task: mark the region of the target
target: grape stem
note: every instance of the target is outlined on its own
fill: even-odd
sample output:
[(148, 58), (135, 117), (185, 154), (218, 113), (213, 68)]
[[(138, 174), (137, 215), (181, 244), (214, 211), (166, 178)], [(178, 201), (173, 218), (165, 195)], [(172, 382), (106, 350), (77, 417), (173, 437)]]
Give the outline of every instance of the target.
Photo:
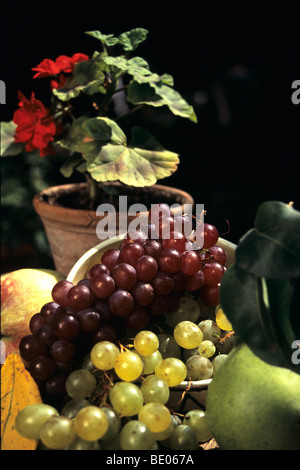
[(189, 378), (189, 382), (186, 388), (183, 392), (180, 399), (177, 403), (171, 404), (171, 406), (177, 406), (181, 404), (186, 394), (190, 390), (192, 381), (191, 382), (191, 378)]

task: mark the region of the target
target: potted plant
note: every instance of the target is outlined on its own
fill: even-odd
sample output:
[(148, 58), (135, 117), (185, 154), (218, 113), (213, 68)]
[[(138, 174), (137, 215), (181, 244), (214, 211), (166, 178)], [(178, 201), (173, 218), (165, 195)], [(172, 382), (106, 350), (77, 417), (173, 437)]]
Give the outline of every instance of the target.
[(54, 60), (45, 59), (34, 69), (34, 79), (50, 77), (51, 103), (48, 108), (32, 93), (29, 99), (19, 92), (19, 109), (15, 111), (12, 122), (1, 123), (1, 156), (7, 156), (27, 152), (39, 152), (41, 156), (56, 154), (62, 157), (61, 173), (66, 177), (72, 177), (75, 171), (84, 174), (85, 182), (48, 188), (36, 195), (33, 202), (35, 209), (42, 219), (57, 270), (66, 275), (78, 258), (87, 250), (100, 241), (96, 233), (96, 226), (101, 216), (95, 212), (100, 203), (109, 201), (117, 207), (118, 196), (134, 196), (133, 202), (148, 201), (145, 203), (163, 202), (185, 204), (193, 204), (193, 198), (184, 191), (156, 184), (157, 180), (170, 176), (178, 168), (179, 154), (164, 149), (154, 136), (142, 127), (132, 126), (130, 141), (126, 140), (130, 132), (123, 119), (132, 115), (142, 106), (162, 107), (166, 105), (174, 115), (196, 122), (197, 118), (193, 109), (173, 87), (173, 78), (168, 74), (159, 75), (150, 71), (148, 63), (142, 58), (132, 54), (146, 38), (148, 31), (142, 28), (137, 28), (116, 36), (112, 34), (103, 34), (99, 31), (90, 31), (86, 33), (101, 43), (101, 48), (93, 53), (91, 57), (78, 52), (71, 57), (61, 55)]

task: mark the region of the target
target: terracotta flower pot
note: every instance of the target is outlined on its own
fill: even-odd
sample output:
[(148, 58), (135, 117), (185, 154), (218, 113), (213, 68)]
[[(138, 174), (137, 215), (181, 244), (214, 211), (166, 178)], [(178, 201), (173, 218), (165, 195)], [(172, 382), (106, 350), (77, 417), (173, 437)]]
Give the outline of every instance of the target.
[[(52, 254), (56, 270), (66, 276), (79, 258), (88, 250), (104, 239), (97, 236), (96, 229), (99, 222), (105, 215), (100, 216), (96, 214), (96, 210), (75, 209), (75, 201), (80, 199), (79, 194), (83, 197), (87, 195), (87, 183), (75, 183), (51, 187), (40, 192), (34, 197), (33, 202), (34, 207), (41, 219), (45, 230)], [(127, 195), (129, 202), (132, 195), (136, 196), (134, 202), (138, 202), (148, 207), (152, 203), (164, 202), (170, 205), (180, 204), (179, 213), (183, 210), (183, 204), (195, 205), (191, 195), (181, 190), (163, 185), (156, 185), (144, 188), (129, 188), (116, 183), (104, 183), (120, 195)], [(116, 207), (116, 236), (120, 233), (118, 211)], [(127, 216), (127, 226), (133, 220), (137, 216)], [(73, 207), (67, 207), (63, 202), (68, 200), (68, 205)], [(128, 207), (133, 203), (128, 202)], [(148, 206), (145, 198), (148, 200)]]

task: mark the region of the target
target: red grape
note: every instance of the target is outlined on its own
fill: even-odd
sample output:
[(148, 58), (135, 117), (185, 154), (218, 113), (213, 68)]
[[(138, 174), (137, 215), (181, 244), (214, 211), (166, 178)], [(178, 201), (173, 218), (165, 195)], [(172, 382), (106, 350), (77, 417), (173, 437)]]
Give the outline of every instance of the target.
[(181, 254), (178, 250), (174, 249), (164, 249), (166, 250), (162, 250), (159, 256), (158, 265), (161, 270), (167, 273), (174, 273), (178, 272), (181, 268), (182, 264), (182, 259)]
[(91, 289), (95, 296), (99, 298), (99, 299), (103, 299), (107, 298), (114, 292), (116, 287), (114, 279), (109, 275), (104, 273), (100, 273), (98, 276), (93, 279), (91, 285)]
[(181, 232), (177, 231), (172, 231), (174, 232), (171, 232), (169, 237), (163, 239), (162, 244), (163, 249), (175, 249), (182, 253), (187, 250), (186, 249), (186, 244), (187, 240), (186, 238)]
[(139, 258), (143, 255), (144, 255), (144, 249), (141, 244), (137, 243), (128, 243), (123, 246), (120, 252), (120, 262), (125, 263), (127, 263), (133, 266), (135, 266), (135, 264)]
[(48, 356), (36, 356), (31, 362), (29, 368), (30, 373), (35, 380), (42, 381), (48, 380), (53, 377), (54, 374), (56, 370), (56, 365), (54, 360)]
[(48, 325), (45, 325), (41, 327), (37, 333), (37, 337), (41, 344), (43, 344), (48, 347), (51, 347), (54, 342), (58, 339), (53, 332), (52, 326)]
[(185, 289), (190, 292), (194, 292), (202, 288), (202, 287), (204, 283), (204, 275), (202, 271), (203, 270), (198, 270), (197, 272), (192, 275), (187, 277), (185, 283)]
[(88, 308), (92, 303), (94, 299), (94, 296), (92, 292), (86, 285), (82, 284), (78, 284), (74, 286), (68, 291), (67, 297), (68, 301), (68, 305), (72, 308), (76, 310), (80, 310), (86, 308)]
[(151, 256), (157, 261), (159, 257), (160, 252), (162, 251), (162, 247), (161, 243), (157, 240), (149, 239), (141, 246), (143, 246), (145, 255)]
[(113, 268), (117, 263), (118, 265), (120, 254), (120, 250), (116, 249), (109, 249), (102, 255), (101, 259), (101, 263), (105, 265), (109, 270), (111, 272)]
[(158, 270), (158, 266), (156, 261), (152, 256), (146, 255), (142, 255), (138, 260), (135, 267), (136, 269), (137, 276), (140, 281), (145, 281), (145, 282), (149, 281), (154, 278)]
[(41, 326), (45, 325), (45, 318), (39, 313), (35, 313), (30, 319), (29, 324), (29, 328), (32, 334), (36, 334), (40, 328)]
[(95, 344), (98, 342), (103, 341), (109, 341), (114, 342), (118, 339), (117, 338), (116, 332), (113, 326), (107, 323), (106, 323), (102, 325), (101, 326), (97, 331), (93, 333), (92, 338), (92, 343)]
[(196, 273), (201, 267), (201, 260), (199, 255), (197, 252), (188, 250), (183, 253), (182, 254), (182, 262), (181, 271), (187, 275), (190, 276)]
[(167, 295), (171, 293), (174, 287), (174, 281), (171, 274), (166, 273), (162, 271), (158, 271), (158, 272), (154, 278), (152, 279), (151, 284), (153, 286), (154, 290), (157, 295)]
[(68, 300), (67, 295), (69, 291), (73, 286), (73, 283), (69, 281), (65, 280), (62, 280), (57, 282), (54, 286), (52, 290), (52, 295), (53, 301), (59, 304), (60, 306), (65, 307), (69, 305), (69, 301)]
[(121, 263), (116, 265), (113, 269), (111, 273), (117, 287), (123, 289), (127, 290), (131, 290), (136, 284), (138, 279), (136, 269), (131, 265), (127, 263)]
[(67, 340), (71, 340), (75, 339), (78, 335), (80, 330), (79, 323), (78, 321), (74, 316), (65, 314), (57, 318), (53, 325), (53, 331), (54, 335), (61, 339)]
[(166, 217), (171, 216), (171, 211), (169, 205), (165, 203), (161, 203), (157, 204), (152, 204), (149, 213), (148, 219), (149, 223), (157, 225), (159, 218), (160, 217), (164, 216)]
[(76, 319), (78, 320), (79, 324), (81, 330), (85, 332), (93, 332), (97, 330), (100, 326), (101, 322), (101, 318), (99, 313), (93, 309), (89, 308), (90, 309), (79, 310), (81, 311), (77, 312)]
[(45, 304), (44, 304), (40, 312), (41, 314), (45, 319), (46, 324), (51, 325), (53, 322), (57, 314), (61, 314), (62, 310), (62, 309), (58, 303), (53, 302), (49, 302)]
[(109, 305), (111, 310), (113, 314), (119, 317), (124, 317), (130, 314), (134, 307), (134, 300), (131, 294), (127, 291), (122, 289), (117, 289), (109, 298)]
[(204, 276), (204, 284), (212, 286), (219, 284), (221, 280), (224, 273), (224, 269), (222, 265), (218, 263), (214, 262), (210, 263), (208, 263), (203, 266), (202, 269)]
[(215, 226), (212, 225), (207, 223), (204, 223), (204, 237), (203, 248), (206, 249), (210, 248), (215, 245), (216, 245), (217, 242), (219, 237), (219, 233)]
[(110, 270), (109, 269), (106, 265), (101, 263), (98, 263), (94, 265), (89, 269), (89, 273), (88, 274), (90, 279), (94, 279), (98, 274), (103, 273), (110, 274)]
[(135, 301), (139, 306), (145, 307), (149, 305), (150, 305), (154, 298), (154, 290), (151, 284), (149, 283), (142, 282), (138, 282), (134, 289), (133, 288), (132, 294)]
[(214, 246), (209, 249), (209, 252), (206, 253), (206, 260), (207, 262), (214, 261), (224, 266), (226, 263), (228, 258), (227, 255), (226, 251), (221, 247), (219, 246)]
[(50, 353), (54, 360), (59, 363), (68, 363), (75, 356), (76, 350), (75, 345), (71, 341), (65, 340), (57, 340), (52, 346), (50, 350)]
[(37, 356), (45, 355), (47, 351), (45, 345), (41, 344), (37, 337), (31, 334), (27, 335), (25, 335), (21, 340), (19, 344), (19, 348), (21, 356), (25, 361), (31, 362), (32, 359)]

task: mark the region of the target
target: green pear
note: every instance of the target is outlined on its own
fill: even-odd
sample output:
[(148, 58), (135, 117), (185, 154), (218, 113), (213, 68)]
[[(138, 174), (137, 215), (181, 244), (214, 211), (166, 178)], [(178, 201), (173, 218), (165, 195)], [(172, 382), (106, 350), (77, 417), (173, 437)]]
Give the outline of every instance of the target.
[(244, 343), (234, 349), (214, 377), (208, 389), (206, 401), (206, 414), (209, 427), (221, 449), (230, 450), (300, 450), (300, 375), (287, 369), (270, 365), (258, 358)]

